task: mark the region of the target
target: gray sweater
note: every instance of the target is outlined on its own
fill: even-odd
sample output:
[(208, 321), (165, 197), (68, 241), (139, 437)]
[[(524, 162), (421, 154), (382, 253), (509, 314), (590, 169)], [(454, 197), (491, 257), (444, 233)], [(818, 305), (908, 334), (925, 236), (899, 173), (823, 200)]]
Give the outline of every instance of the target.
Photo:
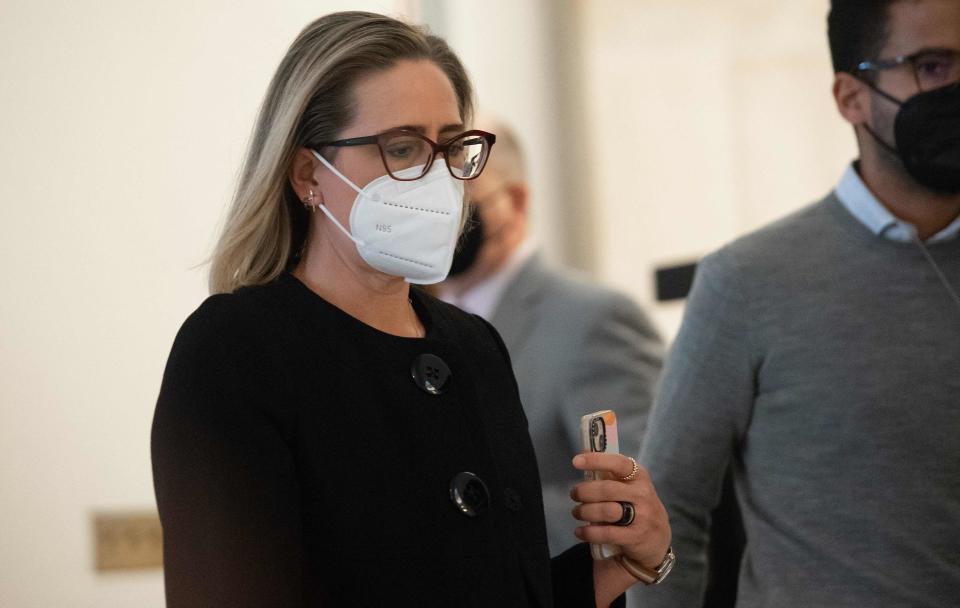
[[(894, 242), (870, 233), (833, 196), (729, 245), (701, 262), (681, 330), (670, 354), (641, 455), (670, 514), (679, 566), (662, 586), (642, 590), (643, 606), (700, 607), (705, 578), (705, 535), (727, 465), (732, 464), (747, 537), (739, 584), (738, 607), (813, 607), (960, 606), (960, 312), (916, 244)], [(960, 238), (927, 247), (949, 280), (960, 290)]]

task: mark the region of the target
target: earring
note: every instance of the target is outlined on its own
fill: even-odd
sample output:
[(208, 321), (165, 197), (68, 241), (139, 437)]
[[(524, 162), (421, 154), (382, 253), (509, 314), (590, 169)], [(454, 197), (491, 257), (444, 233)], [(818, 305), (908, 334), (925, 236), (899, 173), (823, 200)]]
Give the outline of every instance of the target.
[(312, 204), (315, 196), (312, 189), (308, 191), (308, 196), (303, 202), (305, 206), (315, 213), (316, 211), (316, 205)]

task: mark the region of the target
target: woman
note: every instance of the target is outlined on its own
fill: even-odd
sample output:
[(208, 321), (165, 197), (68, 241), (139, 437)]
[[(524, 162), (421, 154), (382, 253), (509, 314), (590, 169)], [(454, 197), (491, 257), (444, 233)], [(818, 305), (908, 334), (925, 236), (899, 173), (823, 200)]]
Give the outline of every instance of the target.
[(604, 470), (626, 481), (586, 482), (573, 490), (581, 520), (607, 524), (634, 510), (630, 525), (597, 525), (576, 531), (586, 541), (621, 543), (628, 560), (592, 562), (584, 544), (550, 562), (547, 552), (537, 470), (507, 353), (493, 328), (408, 286), (442, 280), (448, 271), (463, 215), (462, 183), (481, 172), (496, 137), (467, 127), (472, 113), (471, 86), (462, 65), (443, 41), (393, 19), (362, 12), (327, 15), (306, 28), (292, 45), (270, 85), (227, 223), (212, 261), (210, 298), (186, 321), (173, 346), (157, 405), (152, 438), (155, 486), (163, 526), (167, 599), (169, 606), (440, 606), (607, 605), (635, 581), (630, 566), (657, 567), (667, 552), (670, 535), (666, 515), (644, 473), (623, 456), (599, 454), (577, 457), (578, 468)]

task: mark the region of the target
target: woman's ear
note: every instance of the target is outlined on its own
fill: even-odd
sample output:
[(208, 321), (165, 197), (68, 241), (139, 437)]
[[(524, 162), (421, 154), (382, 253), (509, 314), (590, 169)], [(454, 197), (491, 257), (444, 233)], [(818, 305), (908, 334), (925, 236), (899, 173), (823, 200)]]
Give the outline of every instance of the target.
[(302, 202), (312, 198), (311, 205), (323, 203), (322, 195), (319, 191), (319, 185), (315, 173), (318, 162), (309, 148), (300, 147), (295, 153), (288, 175), (291, 185)]

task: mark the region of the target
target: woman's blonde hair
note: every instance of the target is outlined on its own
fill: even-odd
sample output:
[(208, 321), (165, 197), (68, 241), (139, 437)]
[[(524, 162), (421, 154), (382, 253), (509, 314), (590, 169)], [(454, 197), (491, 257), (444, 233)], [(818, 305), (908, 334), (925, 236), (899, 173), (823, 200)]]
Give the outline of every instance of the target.
[(360, 12), (342, 12), (325, 16), (308, 25), (291, 45), (270, 84), (258, 117), (231, 207), (211, 260), (209, 283), (211, 293), (233, 292), (241, 287), (269, 282), (290, 267), (304, 245), (310, 217), (289, 182), (288, 171), (297, 149), (311, 142), (333, 141), (354, 118), (353, 86), (358, 79), (372, 72), (388, 69), (403, 59), (427, 59), (439, 66), (450, 80), (457, 97), (462, 120), (467, 124), (473, 115), (473, 90), (464, 67), (445, 41), (425, 30), (382, 15)]

